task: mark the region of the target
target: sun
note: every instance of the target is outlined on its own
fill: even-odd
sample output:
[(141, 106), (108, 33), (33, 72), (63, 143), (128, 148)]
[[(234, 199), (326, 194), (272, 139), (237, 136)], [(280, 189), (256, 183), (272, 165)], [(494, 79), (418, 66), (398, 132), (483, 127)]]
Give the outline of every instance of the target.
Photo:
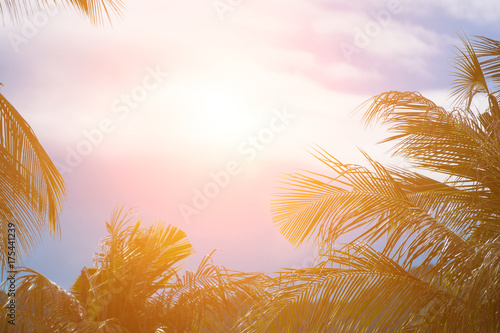
[(248, 111), (242, 91), (226, 85), (205, 85), (192, 90), (192, 100), (188, 102), (191, 109), (189, 110), (196, 122), (195, 128), (201, 132), (207, 134), (213, 139), (230, 140), (245, 127), (245, 119), (248, 115)]
[(180, 79), (175, 84), (175, 88), (169, 87), (171, 96), (175, 101), (175, 111), (180, 115), (181, 121), (180, 125), (185, 132), (184, 134), (192, 139), (201, 140), (205, 142), (221, 144), (235, 144), (236, 140), (240, 140), (251, 130), (259, 111), (257, 106), (258, 100), (254, 83), (251, 79), (251, 75), (246, 75), (243, 69), (227, 69), (223, 71), (214, 71)]

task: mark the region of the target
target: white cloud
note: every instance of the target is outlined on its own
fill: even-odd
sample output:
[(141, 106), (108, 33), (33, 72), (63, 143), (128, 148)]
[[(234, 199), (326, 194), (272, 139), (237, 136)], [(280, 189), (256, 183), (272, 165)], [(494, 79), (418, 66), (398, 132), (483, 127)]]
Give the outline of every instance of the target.
[(347, 10), (333, 10), (328, 12), (322, 12), (317, 19), (312, 22), (312, 30), (316, 33), (322, 35), (326, 35), (342, 33), (343, 34), (354, 34), (353, 26), (363, 26), (370, 18), (363, 12)]
[(334, 80), (341, 82), (346, 81), (350, 82), (358, 80), (368, 81), (382, 78), (380, 74), (374, 70), (364, 70), (352, 65), (342, 62), (335, 62), (337, 63), (332, 63), (326, 66), (324, 70), (328, 77)]
[(435, 15), (435, 13), (445, 13), (451, 18), (469, 21), (476, 24), (489, 24), (497, 22), (500, 18), (500, 2), (497, 0), (483, 0), (467, 1), (445, 0), (421, 0), (417, 1), (407, 1), (408, 10), (417, 15), (424, 16)]

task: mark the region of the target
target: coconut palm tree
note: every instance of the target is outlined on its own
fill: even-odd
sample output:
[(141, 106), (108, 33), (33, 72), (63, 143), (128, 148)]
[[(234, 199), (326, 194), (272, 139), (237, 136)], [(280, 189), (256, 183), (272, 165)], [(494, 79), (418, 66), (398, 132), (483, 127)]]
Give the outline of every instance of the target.
[(101, 241), (100, 249), (94, 256), (95, 267), (84, 268), (68, 293), (36, 271), (25, 268), (20, 271), (22, 275), (16, 294), (17, 303), (16, 316), (23, 319), (18, 324), (16, 332), (65, 332), (195, 332), (225, 331), (231, 329), (240, 317), (265, 292), (260, 288), (265, 276), (228, 271), (222, 267), (211, 264), (211, 256), (205, 257), (196, 272), (187, 271), (183, 277), (177, 276), (182, 261), (194, 252), (183, 231), (173, 226), (160, 222), (143, 229), (140, 220), (130, 226), (133, 215), (129, 212), (123, 214), (123, 208), (115, 210), (110, 222), (106, 224), (109, 235)]
[(0, 94), (0, 225), (1, 229), (0, 256), (2, 267), (2, 272), (17, 265), (22, 258), (23, 253), (29, 253), (33, 248), (47, 223), (51, 233), (59, 233), (58, 215), (60, 211), (65, 189), (62, 177), (43, 148), (28, 124), (2, 94)]
[(70, 7), (90, 18), (93, 24), (97, 25), (102, 24), (106, 21), (110, 22), (113, 16), (120, 16), (123, 9), (123, 0), (104, 0), (100, 1), (80, 0), (65, 0), (60, 2), (45, 0), (32, 0), (24, 1), (0, 0), (0, 15), (4, 20), (7, 18), (14, 22), (20, 22), (22, 18), (28, 18), (36, 12), (47, 10), (50, 4), (60, 7)]
[[(404, 158), (415, 168), (428, 171), (427, 175), (397, 167), (384, 166), (365, 155), (370, 167), (342, 163), (325, 151), (317, 148), (314, 155), (331, 169), (331, 175), (312, 173), (292, 174), (285, 179), (286, 187), (273, 204), (273, 219), (281, 233), (293, 244), (300, 245), (311, 239), (321, 245), (322, 259), (319, 265), (307, 269), (283, 271), (274, 281), (272, 297), (265, 299), (242, 320), (249, 332), (380, 332), (394, 331), (415, 332), (499, 332), (500, 326), (500, 42), (479, 36), (471, 41), (461, 36), (464, 47), (457, 52), (453, 85), (455, 109), (448, 111), (416, 92), (391, 91), (372, 97), (363, 107), (365, 124), (383, 123), (393, 135), (383, 141), (395, 143), (393, 154)], [(351, 239), (346, 244), (339, 244), (341, 237)]]

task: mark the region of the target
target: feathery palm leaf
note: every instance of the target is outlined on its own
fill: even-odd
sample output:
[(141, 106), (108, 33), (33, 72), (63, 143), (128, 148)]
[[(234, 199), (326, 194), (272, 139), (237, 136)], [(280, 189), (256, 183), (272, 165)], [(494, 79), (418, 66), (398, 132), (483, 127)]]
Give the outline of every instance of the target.
[(351, 245), (343, 249), (326, 255), (324, 261), (313, 268), (283, 271), (275, 281), (275, 295), (256, 306), (256, 310), (251, 310), (245, 319), (253, 323), (245, 331), (254, 332), (387, 332), (408, 322), (418, 315), (420, 310), (431, 301), (438, 303), (445, 299), (455, 299), (454, 295), (444, 292), (424, 279), (407, 271), (395, 261), (367, 246)]
[[(473, 43), (463, 37), (464, 49), (458, 52), (454, 85), (457, 107), (450, 113), (418, 93), (392, 91), (375, 96), (364, 104), (367, 108), (364, 118), (366, 125), (376, 122), (389, 125), (389, 131), (395, 133), (382, 142), (395, 142), (394, 153), (406, 159), (416, 167), (447, 176), (443, 183), (420, 174), (394, 167), (385, 167), (365, 155), (372, 168), (343, 164), (324, 151), (316, 151), (316, 157), (332, 169), (332, 176), (313, 173), (291, 175), (285, 179), (286, 189), (272, 205), (273, 218), (281, 233), (297, 246), (312, 238), (322, 246), (324, 260), (318, 266), (304, 270), (289, 270), (275, 280), (277, 294), (257, 305), (256, 309), (268, 309), (264, 316), (258, 317), (258, 310), (252, 310), (247, 317), (251, 324), (250, 330), (275, 332), (288, 331), (379, 331), (396, 330), (414, 332), (495, 332), (500, 330), (500, 250), (500, 133), (498, 105), (500, 42), (478, 37)], [(487, 109), (481, 114), (471, 109), (481, 94), (487, 98)], [(340, 250), (333, 249), (339, 239), (348, 235), (353, 239)]]
[(90, 18), (93, 24), (102, 24), (107, 21), (111, 22), (112, 16), (116, 15), (120, 16), (123, 9), (123, 0), (66, 0), (59, 3), (55, 1), (43, 0), (30, 0), (26, 1), (12, 0), (0, 0), (0, 14), (4, 19), (8, 17), (14, 22), (20, 22), (23, 17), (29, 17), (38, 11), (45, 11), (51, 5), (55, 5), (59, 7), (64, 6), (68, 6), (73, 8), (84, 15)]
[(48, 221), (50, 233), (59, 233), (58, 215), (61, 209), (63, 197), (65, 192), (63, 179), (36, 137), (31, 128), (11, 104), (0, 93), (0, 217), (2, 233), (2, 241), (0, 245), (0, 254), (3, 272), (7, 266), (8, 255), (8, 223), (14, 224), (17, 259), (22, 259), (23, 253), (29, 253), (35, 245)]
[(179, 262), (189, 256), (193, 252), (184, 232), (173, 226), (166, 226), (162, 223), (157, 223), (148, 228), (141, 228), (140, 220), (133, 225), (128, 226), (133, 216), (130, 211), (123, 215), (123, 208), (116, 208), (110, 222), (106, 224), (109, 234), (101, 243), (101, 251), (95, 255), (96, 267), (82, 270), (82, 274), (76, 281), (71, 290), (78, 300), (85, 305), (91, 320), (102, 321), (112, 319), (117, 319), (121, 326), (132, 332), (149, 331), (154, 323), (149, 323), (143, 318), (148, 316), (148, 307), (151, 297), (167, 286), (179, 268)]
[(117, 320), (113, 319), (101, 321), (90, 321), (87, 315), (87, 311), (73, 294), (64, 290), (41, 274), (28, 268), (20, 268), (15, 300), (16, 302), (16, 326), (6, 325), (10, 329), (15, 326), (14, 332), (37, 332), (44, 333), (61, 332), (95, 333), (93, 332), (108, 333), (125, 333), (129, 332), (119, 325)]
[(500, 111), (498, 101), (500, 88), (499, 84), (500, 64), (498, 57), (500, 54), (500, 50), (498, 41), (483, 37), (478, 37), (474, 42), (470, 42), (468, 38), (464, 36), (459, 36), (464, 46), (464, 50), (458, 50), (458, 55), (455, 61), (454, 67), (456, 71), (454, 74), (456, 78), (453, 83), (454, 92), (451, 94), (456, 96), (456, 100), (460, 106), (465, 103), (466, 109), (470, 108), (473, 101), (477, 94), (485, 94), (488, 99), (489, 105), (489, 110), (496, 120), (500, 120)]
[(16, 295), (14, 299), (16, 303), (16, 329), (20, 332), (27, 332), (35, 330), (42, 332), (61, 332), (65, 330), (68, 322), (78, 322), (84, 319), (84, 314), (83, 310), (76, 299), (70, 294), (44, 276), (35, 271), (28, 268), (20, 268), (17, 279), (19, 284), (16, 290)]
[(224, 267), (211, 264), (211, 254), (204, 258), (195, 272), (188, 271), (180, 278), (163, 291), (159, 297), (155, 299), (154, 308), (159, 309), (160, 322), (164, 323), (163, 329), (169, 332), (237, 332), (235, 325), (240, 317), (255, 303), (265, 295), (264, 287), (267, 279), (264, 275), (238, 272), (234, 271), (227, 271)]
[[(196, 272), (187, 271), (183, 277), (178, 277), (179, 262), (192, 253), (192, 248), (183, 232), (175, 227), (157, 223), (147, 228), (141, 228), (140, 221), (130, 225), (133, 217), (130, 211), (123, 214), (123, 208), (116, 208), (108, 225), (109, 236), (102, 240), (100, 250), (95, 257), (95, 267), (84, 268), (68, 293), (42, 275), (27, 268), (20, 270), (22, 275), (16, 295), (18, 317), (27, 316), (19, 332), (29, 332), (35, 327), (41, 332), (173, 332), (204, 332), (239, 331), (236, 327), (239, 318), (255, 303), (265, 296), (266, 276), (258, 274), (250, 274), (227, 270), (223, 267), (211, 264), (211, 254), (203, 260)], [(3, 308), (4, 315), (8, 309)]]

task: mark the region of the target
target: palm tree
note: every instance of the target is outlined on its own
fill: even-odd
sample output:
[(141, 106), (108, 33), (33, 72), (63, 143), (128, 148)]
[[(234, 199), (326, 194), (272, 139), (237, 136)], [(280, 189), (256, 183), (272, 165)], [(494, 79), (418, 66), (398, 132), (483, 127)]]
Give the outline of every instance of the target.
[(18, 264), (24, 253), (28, 253), (34, 246), (46, 224), (48, 224), (51, 234), (59, 232), (58, 215), (61, 209), (65, 189), (62, 177), (43, 148), (30, 127), (17, 111), (1, 93), (0, 95), (0, 225), (2, 229), (2, 239), (0, 245), (0, 255), (3, 273), (6, 269), (13, 268), (9, 264)]
[(112, 15), (120, 16), (123, 9), (123, 0), (104, 0), (100, 1), (82, 0), (65, 0), (58, 4), (56, 1), (40, 0), (24, 1), (0, 0), (0, 16), (2, 16), (4, 20), (8, 18), (15, 22), (20, 22), (23, 17), (29, 17), (37, 11), (43, 11), (48, 9), (49, 5), (53, 5), (67, 7), (71, 7), (91, 19), (92, 23), (97, 25), (102, 24), (106, 21), (111, 22)]
[[(483, 37), (476, 37), (472, 42), (461, 36), (464, 48), (457, 51), (453, 87), (455, 109), (448, 111), (416, 92), (390, 91), (373, 97), (364, 104), (366, 125), (378, 122), (389, 126), (390, 136), (383, 142), (394, 142), (394, 155), (405, 158), (413, 167), (429, 171), (433, 178), (397, 167), (383, 166), (365, 154), (370, 168), (342, 163), (323, 150), (317, 149), (314, 155), (331, 169), (331, 175), (312, 173), (292, 174), (285, 179), (286, 188), (273, 203), (273, 218), (281, 233), (292, 243), (298, 246), (311, 239), (320, 244), (322, 251), (322, 263), (308, 269), (283, 271), (273, 282), (274, 294), (262, 302), (242, 320), (249, 332), (373, 332), (400, 331), (411, 332), (500, 332), (500, 70), (500, 42)], [(338, 244), (340, 237), (351, 237), (347, 244)], [(478, 105), (487, 105), (480, 113)], [(434, 180), (438, 175), (446, 181)]]
[(223, 267), (210, 264), (210, 256), (204, 259), (196, 272), (187, 271), (184, 277), (178, 277), (177, 273), (183, 260), (192, 254), (193, 250), (183, 231), (173, 226), (159, 222), (147, 228), (142, 228), (140, 220), (129, 226), (133, 216), (128, 212), (122, 215), (122, 209), (116, 209), (110, 222), (106, 224), (109, 234), (100, 244), (100, 250), (94, 257), (95, 267), (84, 268), (68, 293), (42, 275), (27, 268), (21, 270), (22, 275), (17, 292), (17, 316), (22, 319), (17, 332), (31, 332), (35, 327), (37, 332), (205, 332), (230, 330), (240, 317), (265, 292), (258, 287), (264, 276), (227, 271)]

